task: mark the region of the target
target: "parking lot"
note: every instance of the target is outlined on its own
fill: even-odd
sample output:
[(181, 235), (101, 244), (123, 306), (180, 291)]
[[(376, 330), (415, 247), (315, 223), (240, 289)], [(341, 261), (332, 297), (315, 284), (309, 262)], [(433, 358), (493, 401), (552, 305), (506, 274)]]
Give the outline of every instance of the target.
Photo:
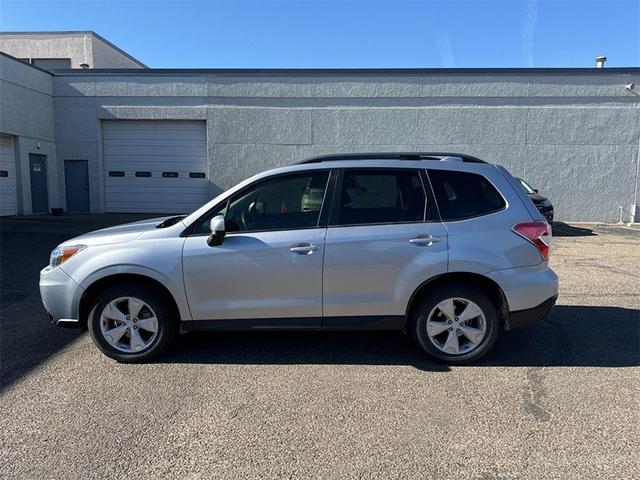
[(120, 365), (99, 353), (86, 333), (51, 327), (40, 303), (37, 272), (47, 263), (50, 250), (68, 237), (90, 230), (135, 219), (125, 215), (6, 218), (1, 220), (1, 305), (0, 478), (15, 478), (449, 478), (638, 478), (640, 442), (640, 230), (616, 226), (557, 226), (551, 263), (561, 279), (558, 305), (544, 322), (502, 334), (495, 349), (476, 366), (448, 368), (422, 357), (408, 337), (396, 332), (327, 333), (215, 333), (182, 335), (172, 351), (148, 365)]

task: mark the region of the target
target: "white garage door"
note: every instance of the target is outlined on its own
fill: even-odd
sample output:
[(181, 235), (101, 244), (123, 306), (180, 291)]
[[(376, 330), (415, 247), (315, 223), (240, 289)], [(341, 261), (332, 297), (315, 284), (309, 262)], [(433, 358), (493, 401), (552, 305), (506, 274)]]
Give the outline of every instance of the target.
[(17, 205), (16, 182), (15, 155), (14, 144), (13, 137), (6, 135), (0, 135), (0, 215), (15, 215)]
[(209, 200), (207, 170), (206, 128), (204, 121), (103, 121), (103, 132), (105, 195), (106, 212), (171, 213), (189, 213)]

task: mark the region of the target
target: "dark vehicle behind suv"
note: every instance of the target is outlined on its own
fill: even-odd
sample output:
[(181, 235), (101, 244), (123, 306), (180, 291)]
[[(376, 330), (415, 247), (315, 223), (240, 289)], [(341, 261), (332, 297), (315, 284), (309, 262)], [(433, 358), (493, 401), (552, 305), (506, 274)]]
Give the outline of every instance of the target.
[(549, 199), (539, 194), (537, 189), (535, 189), (528, 184), (524, 179), (520, 178), (516, 178), (518, 182), (538, 210), (545, 218), (549, 224), (552, 224), (554, 219), (554, 209)]

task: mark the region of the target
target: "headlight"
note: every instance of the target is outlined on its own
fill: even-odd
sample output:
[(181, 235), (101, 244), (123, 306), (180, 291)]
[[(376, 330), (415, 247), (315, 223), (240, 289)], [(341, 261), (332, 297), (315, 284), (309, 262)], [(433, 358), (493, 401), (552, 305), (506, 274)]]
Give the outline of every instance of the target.
[(77, 253), (85, 249), (87, 245), (73, 245), (71, 246), (59, 246), (52, 251), (50, 258), (50, 268), (55, 268), (60, 265), (64, 263)]

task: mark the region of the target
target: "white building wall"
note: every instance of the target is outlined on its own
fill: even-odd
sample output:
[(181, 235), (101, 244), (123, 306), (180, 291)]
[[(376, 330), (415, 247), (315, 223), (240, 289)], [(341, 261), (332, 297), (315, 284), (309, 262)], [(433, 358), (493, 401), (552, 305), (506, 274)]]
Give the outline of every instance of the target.
[(47, 169), (49, 207), (64, 207), (63, 171), (57, 160), (57, 154), (55, 141), (54, 108), (52, 80), (51, 74), (22, 63), (6, 56), (0, 54), (0, 133), (13, 136), (16, 150), (17, 202), (19, 214), (31, 214), (31, 196), (29, 170), (29, 153), (43, 154), (47, 156)]
[(72, 68), (80, 68), (80, 64), (84, 63), (93, 64), (90, 40), (86, 40), (86, 34), (77, 34), (59, 35), (36, 34), (30, 35), (25, 35), (19, 34), (15, 35), (5, 34), (0, 35), (0, 51), (12, 56), (20, 59), (39, 58), (70, 58), (72, 63)]
[[(468, 72), (456, 70), (412, 73), (328, 74), (303, 73), (273, 74), (227, 74), (217, 71), (189, 72), (151, 71), (147, 74), (117, 73), (93, 75), (89, 72), (54, 77), (57, 123), (63, 126), (64, 138), (58, 137), (58, 155), (63, 157), (83, 146), (97, 173), (101, 171), (100, 121), (107, 119), (187, 119), (206, 120), (211, 196), (264, 169), (289, 164), (311, 155), (358, 151), (452, 151), (470, 154), (506, 166), (513, 174), (522, 176), (552, 199), (559, 219), (570, 221), (617, 220), (617, 206), (632, 204), (640, 127), (640, 98), (624, 88), (627, 83), (640, 83), (640, 69), (587, 69), (556, 72), (549, 70)], [(93, 189), (92, 206), (102, 198), (102, 192)]]
[(50, 207), (65, 207), (63, 160), (87, 160), (89, 165), (90, 207), (92, 212), (104, 212), (104, 178), (102, 125), (105, 120), (200, 120), (206, 121), (209, 192), (211, 197), (254, 173), (319, 154), (362, 151), (450, 151), (470, 154), (506, 166), (513, 174), (522, 176), (553, 201), (558, 219), (569, 221), (617, 221), (618, 205), (629, 207), (633, 200), (640, 139), (640, 97), (624, 88), (628, 83), (640, 84), (640, 69), (488, 70), (483, 71), (433, 70), (418, 72), (288, 72), (124, 70), (103, 71), (97, 74), (88, 69), (50, 74), (0, 54), (0, 133), (16, 136), (19, 212), (31, 212), (28, 163), (29, 152), (47, 154)]
[(0, 51), (19, 59), (67, 58), (71, 59), (71, 68), (80, 70), (82, 64), (87, 64), (91, 68), (146, 68), (143, 64), (130, 57), (116, 47), (93, 32), (63, 32), (41, 33), (34, 32), (0, 33)]

